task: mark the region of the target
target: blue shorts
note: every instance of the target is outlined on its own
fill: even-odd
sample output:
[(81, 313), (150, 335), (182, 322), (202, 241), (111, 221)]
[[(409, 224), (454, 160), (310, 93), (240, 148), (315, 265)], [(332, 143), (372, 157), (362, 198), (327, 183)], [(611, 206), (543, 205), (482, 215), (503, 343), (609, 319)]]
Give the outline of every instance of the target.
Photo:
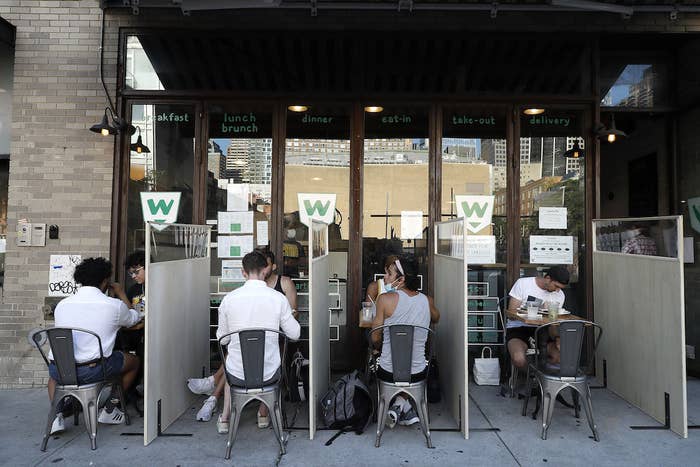
[[(87, 384), (102, 381), (105, 375), (109, 378), (117, 376), (121, 374), (124, 363), (124, 354), (120, 351), (114, 351), (109, 357), (105, 359), (104, 374), (102, 370), (102, 365), (98, 363), (84, 366), (78, 366), (77, 371), (78, 385)], [(49, 374), (51, 378), (58, 382), (59, 378), (57, 367), (54, 363), (50, 363), (49, 368)]]

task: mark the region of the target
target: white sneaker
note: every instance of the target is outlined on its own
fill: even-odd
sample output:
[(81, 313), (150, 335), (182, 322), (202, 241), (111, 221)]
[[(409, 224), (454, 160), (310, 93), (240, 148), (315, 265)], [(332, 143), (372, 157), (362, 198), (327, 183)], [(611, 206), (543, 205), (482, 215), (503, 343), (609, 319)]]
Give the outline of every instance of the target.
[(399, 419), (399, 415), (401, 414), (401, 409), (400, 405), (394, 405), (389, 409), (387, 413), (387, 417), (385, 421), (386, 426), (388, 426), (391, 430), (395, 427)]
[(214, 376), (210, 376), (206, 378), (196, 378), (188, 379), (187, 384), (190, 391), (196, 394), (202, 394), (211, 395), (215, 388), (214, 380)]
[(209, 396), (205, 401), (200, 409), (196, 415), (196, 420), (203, 421), (207, 422), (211, 420), (212, 414), (216, 411), (217, 399), (213, 396)]
[(229, 421), (223, 421), (222, 419), (222, 415), (219, 415), (218, 419), (217, 420), (217, 430), (219, 434), (223, 434), (228, 433), (229, 429)]
[(270, 419), (269, 415), (265, 416), (261, 415), (258, 411), (257, 416), (257, 424), (258, 428), (265, 429), (263, 428), (268, 428), (270, 424)]
[(114, 407), (111, 413), (105, 409), (101, 409), (98, 418), (98, 423), (109, 424), (120, 424), (124, 422), (124, 415), (122, 411), (118, 408)]
[(50, 434), (52, 435), (60, 432), (65, 431), (65, 427), (63, 413), (58, 413), (60, 414), (57, 414), (52, 424), (51, 430)]

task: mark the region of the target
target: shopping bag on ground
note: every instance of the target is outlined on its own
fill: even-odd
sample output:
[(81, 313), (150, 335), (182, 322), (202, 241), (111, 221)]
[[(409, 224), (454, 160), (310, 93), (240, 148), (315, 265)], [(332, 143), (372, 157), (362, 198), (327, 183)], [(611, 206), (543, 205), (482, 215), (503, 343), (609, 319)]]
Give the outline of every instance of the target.
[[(481, 385), (499, 385), (500, 379), (500, 368), (499, 359), (492, 356), (492, 351), (490, 347), (484, 347), (482, 350), (481, 357), (474, 358), (473, 374), (476, 384)], [(488, 350), (488, 357), (485, 357), (486, 350)]]

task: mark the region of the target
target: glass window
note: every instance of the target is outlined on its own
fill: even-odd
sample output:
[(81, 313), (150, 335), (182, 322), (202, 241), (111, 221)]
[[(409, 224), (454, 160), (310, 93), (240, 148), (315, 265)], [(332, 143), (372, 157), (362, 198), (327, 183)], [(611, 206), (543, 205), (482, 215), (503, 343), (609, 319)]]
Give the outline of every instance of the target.
[(384, 260), (388, 254), (413, 253), (419, 263), (419, 269), (425, 281), (427, 270), (428, 180), (429, 147), (428, 132), (428, 110), (422, 107), (374, 107), (381, 112), (365, 112), (365, 128), (363, 186), (363, 257), (362, 278), (364, 287), (374, 280), (375, 274), (384, 274)]
[(581, 137), (583, 112), (553, 109), (539, 115), (525, 115), (521, 116), (520, 184), (521, 276), (532, 276), (543, 273), (549, 267), (556, 264), (566, 266), (570, 273), (570, 284), (564, 291), (566, 297), (565, 308), (586, 317), (584, 276), (583, 271), (585, 232), (585, 159), (586, 153), (585, 140)]
[(127, 43), (125, 73), (125, 86), (127, 89), (150, 90), (163, 90), (165, 89), (158, 76), (138, 36), (127, 36)]
[(148, 150), (137, 151), (132, 148), (129, 158), (129, 165), (127, 227), (127, 254), (137, 249), (145, 249), (144, 234), (144, 217), (142, 211), (141, 192), (181, 192), (176, 219), (176, 223), (193, 223), (194, 154), (196, 109), (194, 105), (178, 104), (133, 104), (132, 109), (132, 124), (139, 129), (131, 138), (132, 145), (136, 144), (139, 136)]
[[(670, 85), (670, 71), (671, 67), (668, 61), (669, 52), (658, 48), (659, 44), (645, 44), (646, 48), (636, 43), (625, 50), (601, 50), (600, 69), (600, 84), (601, 106), (606, 107), (641, 108), (654, 108), (672, 104), (669, 91)], [(644, 54), (638, 51), (645, 50)]]
[(441, 216), (443, 220), (464, 216), (467, 220), (468, 239), (467, 254), (480, 252), (469, 260), (469, 282), (485, 282), (489, 284), (488, 291), (490, 296), (502, 298), (508, 293), (505, 289), (507, 244), (507, 199), (506, 116), (504, 110), (467, 107), (445, 107), (443, 115), (442, 163), (442, 207)]

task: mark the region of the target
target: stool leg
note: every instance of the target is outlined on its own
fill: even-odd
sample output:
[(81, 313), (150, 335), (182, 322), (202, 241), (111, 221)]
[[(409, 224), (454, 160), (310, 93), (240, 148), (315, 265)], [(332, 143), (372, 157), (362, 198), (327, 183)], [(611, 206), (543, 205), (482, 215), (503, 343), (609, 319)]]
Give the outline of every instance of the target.
[(122, 386), (121, 383), (115, 383), (116, 387), (116, 390), (123, 410), (125, 422), (125, 425), (130, 425), (130, 419), (128, 413), (124, 391)]
[(54, 400), (51, 403), (48, 415), (47, 423), (44, 435), (42, 440), (41, 447), (41, 451), (46, 451), (48, 440), (51, 430), (53, 422), (56, 416), (56, 409), (58, 402), (61, 399), (54, 396)]
[(387, 403), (382, 395), (380, 393), (379, 400), (379, 404), (377, 416), (377, 427), (376, 432), (375, 447), (379, 447), (382, 434), (384, 429), (386, 416), (388, 411)]

